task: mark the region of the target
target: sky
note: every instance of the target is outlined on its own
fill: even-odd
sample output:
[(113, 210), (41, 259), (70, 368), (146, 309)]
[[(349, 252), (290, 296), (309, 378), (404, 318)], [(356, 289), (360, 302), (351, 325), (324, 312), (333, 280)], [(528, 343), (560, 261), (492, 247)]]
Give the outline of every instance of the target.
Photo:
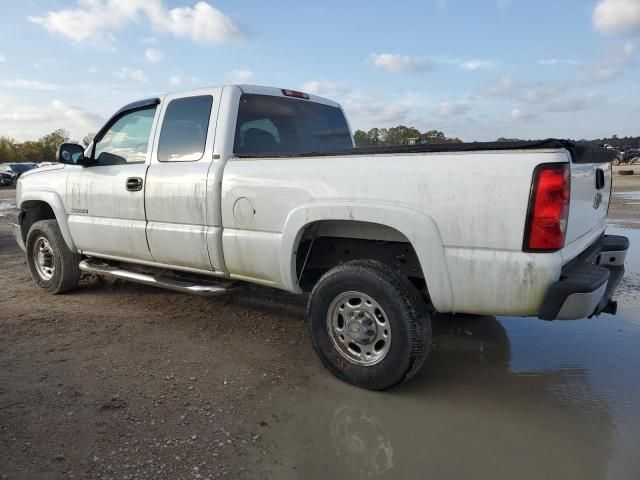
[(326, 0), (322, 2), (215, 0), (2, 0), (0, 7), (0, 134), (20, 141), (37, 138), (58, 128), (65, 128), (77, 139), (98, 129), (113, 112), (130, 101), (168, 92), (229, 83), (245, 83), (297, 89), (327, 97), (342, 103), (354, 130), (403, 124), (425, 131), (435, 129), (468, 141), (507, 138), (593, 138), (640, 135), (640, 0), (424, 0), (388, 1)]

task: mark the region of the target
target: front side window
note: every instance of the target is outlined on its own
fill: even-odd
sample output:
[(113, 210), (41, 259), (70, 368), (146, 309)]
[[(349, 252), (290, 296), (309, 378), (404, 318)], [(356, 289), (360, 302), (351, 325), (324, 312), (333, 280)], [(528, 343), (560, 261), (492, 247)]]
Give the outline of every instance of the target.
[(171, 101), (167, 107), (164, 117), (158, 145), (158, 158), (160, 162), (195, 161), (201, 159), (204, 153), (213, 99), (210, 95), (176, 99)]
[(103, 164), (107, 165), (133, 163), (144, 163), (146, 159), (153, 120), (155, 115), (156, 107), (130, 112), (118, 119), (97, 142), (95, 146), (94, 157), (97, 164)]
[(241, 96), (235, 135), (234, 153), (244, 155), (285, 154), (294, 155), (314, 152), (319, 153), (352, 148), (353, 144), (348, 126), (344, 115), (340, 108), (310, 101), (256, 94), (244, 94)]

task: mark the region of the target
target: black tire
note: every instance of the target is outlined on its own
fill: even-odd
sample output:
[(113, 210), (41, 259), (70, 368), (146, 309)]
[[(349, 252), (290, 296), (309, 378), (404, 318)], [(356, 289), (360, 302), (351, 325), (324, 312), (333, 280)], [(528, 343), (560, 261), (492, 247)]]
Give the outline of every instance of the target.
[[(374, 390), (385, 390), (409, 379), (419, 370), (427, 356), (431, 343), (431, 322), (426, 303), (412, 283), (400, 273), (384, 264), (369, 260), (356, 260), (337, 266), (323, 275), (312, 290), (307, 309), (310, 334), (314, 348), (326, 368), (341, 380), (359, 387)], [(388, 349), (380, 361), (372, 365), (362, 365), (346, 358), (336, 345), (337, 340), (331, 337), (329, 319), (332, 302), (347, 292), (360, 292), (374, 300), (384, 311), (391, 333)]]
[[(68, 248), (56, 220), (44, 220), (33, 223), (28, 233), (26, 241), (27, 261), (31, 275), (37, 286), (44, 289), (53, 294), (58, 294), (74, 289), (78, 284), (81, 273), (79, 269), (80, 256)], [(36, 243), (40, 244), (44, 238), (48, 242), (47, 255), (50, 263), (53, 267), (50, 277), (42, 273), (43, 267), (37, 267), (38, 255), (33, 251), (37, 248)]]

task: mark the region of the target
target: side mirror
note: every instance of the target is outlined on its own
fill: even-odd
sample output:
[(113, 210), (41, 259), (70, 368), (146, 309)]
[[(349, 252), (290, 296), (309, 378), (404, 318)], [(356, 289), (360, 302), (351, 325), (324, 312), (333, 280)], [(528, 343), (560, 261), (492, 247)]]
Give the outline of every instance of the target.
[(56, 156), (56, 161), (65, 164), (77, 165), (78, 164), (83, 164), (85, 160), (84, 153), (84, 147), (80, 145), (68, 143), (64, 143), (59, 146)]

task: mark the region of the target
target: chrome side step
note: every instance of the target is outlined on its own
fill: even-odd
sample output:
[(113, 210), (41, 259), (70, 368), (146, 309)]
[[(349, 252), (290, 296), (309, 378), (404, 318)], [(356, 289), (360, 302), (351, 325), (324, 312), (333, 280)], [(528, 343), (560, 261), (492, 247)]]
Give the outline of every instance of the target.
[(126, 270), (103, 262), (91, 259), (87, 259), (80, 262), (79, 267), (81, 271), (88, 273), (116, 278), (141, 284), (158, 287), (174, 291), (193, 294), (201, 296), (218, 296), (226, 294), (236, 289), (236, 284), (229, 282), (216, 284), (212, 283), (181, 280), (160, 276)]

